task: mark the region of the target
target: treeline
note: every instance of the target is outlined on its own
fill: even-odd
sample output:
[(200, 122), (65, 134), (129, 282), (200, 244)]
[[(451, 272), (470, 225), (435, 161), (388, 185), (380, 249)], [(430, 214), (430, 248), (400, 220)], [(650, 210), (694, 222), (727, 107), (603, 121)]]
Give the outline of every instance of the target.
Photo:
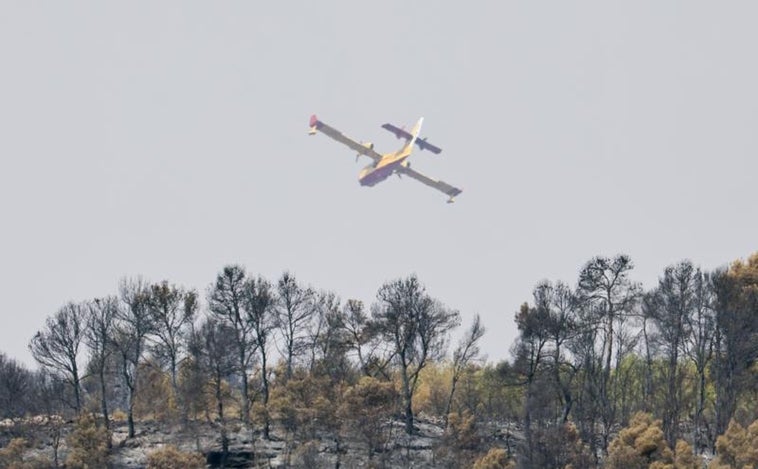
[[(368, 309), (358, 300), (341, 301), (334, 293), (306, 286), (287, 271), (275, 282), (248, 273), (241, 265), (225, 266), (205, 293), (203, 308), (199, 292), (163, 282), (153, 284), (140, 278), (122, 280), (117, 294), (62, 306), (31, 339), (29, 349), (42, 369), (34, 374), (2, 355), (0, 416), (11, 419), (37, 413), (73, 415), (96, 411), (106, 429), (110, 427), (114, 411), (125, 415), (130, 439), (135, 436), (135, 421), (146, 418), (186, 425), (200, 418), (217, 424), (224, 452), (227, 448), (227, 429), (230, 418), (261, 431), (262, 438), (269, 439), (272, 420), (292, 435), (307, 428), (311, 434), (337, 435), (342, 419), (356, 424), (369, 441), (370, 452), (380, 449), (376, 440), (383, 429), (370, 429), (396, 413), (403, 417), (405, 431), (410, 435), (414, 428), (414, 399), (424, 367), (443, 358), (451, 330), (460, 325), (460, 314), (429, 295), (415, 276), (387, 282), (378, 289), (376, 302)], [(456, 381), (478, 353), (477, 343), (484, 331), (477, 315), (467, 338), (456, 351)], [(33, 396), (54, 385), (55, 389), (39, 399)], [(4, 375), (22, 377), (15, 382)], [(455, 391), (450, 391), (449, 407)]]
[[(542, 282), (534, 288), (532, 303), (523, 304), (516, 317), (520, 335), (513, 349), (513, 372), (524, 384), (522, 420), (526, 437), (521, 459), (525, 467), (560, 467), (566, 447), (555, 442), (572, 440), (566, 434), (569, 423), (593, 458), (608, 454), (611, 439), (640, 411), (655, 417), (667, 448), (675, 449), (680, 439), (701, 453), (716, 449), (718, 436), (725, 434), (732, 419), (746, 427), (758, 417), (758, 253), (745, 261), (737, 261), (725, 268), (706, 273), (687, 260), (667, 267), (652, 290), (644, 291), (630, 276), (634, 265), (628, 256), (594, 258), (582, 268), (575, 289), (561, 282)], [(648, 467), (619, 464), (613, 467)]]
[[(357, 300), (342, 301), (335, 293), (308, 287), (286, 272), (275, 283), (235, 265), (225, 267), (203, 294), (164, 282), (153, 284), (140, 279), (123, 279), (117, 295), (64, 305), (31, 340), (30, 351), (43, 368), (33, 373), (0, 353), (0, 416), (14, 419), (33, 414), (97, 414), (107, 430), (116, 412), (127, 420), (130, 438), (135, 435), (135, 420), (148, 419), (190, 427), (199, 420), (215, 424), (225, 451), (230, 421), (239, 422), (267, 440), (274, 428), (283, 430), (293, 443), (329, 439), (339, 449), (347, 437), (364, 441), (370, 459), (387, 448), (395, 415), (401, 418), (406, 435), (415, 433), (418, 413), (437, 419), (447, 428), (434, 455), (438, 466), (500, 467), (517, 461), (519, 467), (641, 467), (638, 460), (688, 468), (686, 455), (733, 451), (728, 435), (737, 435), (758, 418), (758, 253), (754, 256), (708, 273), (685, 261), (664, 269), (657, 285), (647, 292), (632, 279), (633, 265), (629, 256), (597, 257), (582, 267), (575, 286), (545, 280), (535, 287), (532, 301), (522, 305), (514, 317), (520, 335), (511, 349), (512, 360), (483, 364), (477, 344), (485, 329), (477, 315), (455, 346), (449, 348), (451, 331), (460, 325), (460, 314), (429, 295), (416, 276), (389, 281), (378, 289), (376, 301), (368, 306)], [(653, 442), (637, 448), (642, 432)], [(753, 441), (745, 435), (731, 440)]]

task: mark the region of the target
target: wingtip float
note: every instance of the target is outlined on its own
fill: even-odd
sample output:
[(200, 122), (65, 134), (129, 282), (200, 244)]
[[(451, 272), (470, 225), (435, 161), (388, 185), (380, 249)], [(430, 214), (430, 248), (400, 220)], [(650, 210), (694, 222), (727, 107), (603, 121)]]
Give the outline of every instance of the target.
[(371, 187), (385, 180), (393, 174), (408, 176), (426, 185), (442, 192), (448, 196), (447, 203), (452, 203), (462, 190), (442, 181), (433, 179), (411, 168), (409, 158), (415, 145), (422, 150), (427, 150), (438, 155), (442, 150), (425, 139), (418, 138), (423, 122), (423, 117), (419, 119), (409, 132), (390, 123), (385, 123), (381, 127), (391, 132), (399, 139), (404, 139), (405, 143), (397, 150), (393, 152), (381, 154), (374, 150), (374, 145), (370, 143), (361, 143), (346, 136), (334, 128), (322, 122), (315, 114), (310, 117), (309, 124), (309, 135), (315, 135), (318, 131), (356, 151), (358, 157), (362, 155), (372, 158), (372, 163), (363, 168), (359, 174), (359, 183), (363, 186)]

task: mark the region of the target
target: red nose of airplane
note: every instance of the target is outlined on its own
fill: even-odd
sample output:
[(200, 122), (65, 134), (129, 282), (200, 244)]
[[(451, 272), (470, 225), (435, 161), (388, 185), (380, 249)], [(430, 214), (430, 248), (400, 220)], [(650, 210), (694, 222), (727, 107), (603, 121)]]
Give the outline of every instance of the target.
[(310, 118), (309, 124), (311, 128), (312, 127), (316, 126), (316, 125), (318, 121), (317, 117), (314, 113)]

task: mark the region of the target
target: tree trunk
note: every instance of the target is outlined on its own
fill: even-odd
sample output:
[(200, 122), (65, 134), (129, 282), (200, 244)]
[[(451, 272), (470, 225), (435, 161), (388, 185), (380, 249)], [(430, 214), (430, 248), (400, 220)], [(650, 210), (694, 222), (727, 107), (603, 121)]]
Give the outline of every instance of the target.
[[(106, 430), (110, 431), (110, 426), (108, 410), (106, 391), (105, 375), (104, 371), (105, 365), (101, 362), (99, 373), (100, 384), (101, 398), (101, 409), (104, 423)], [(110, 446), (110, 440), (109, 443)]]
[(223, 399), (221, 389), (221, 379), (217, 376), (215, 384), (215, 395), (217, 402), (217, 415), (219, 419), (223, 425), (224, 419)]
[[(679, 412), (680, 401), (678, 397), (679, 395), (679, 388), (677, 368), (678, 368), (678, 355), (674, 352), (671, 356), (669, 362), (668, 390), (667, 405), (664, 413), (663, 428), (665, 437), (671, 447), (675, 447)], [(679, 344), (674, 344), (675, 348)]]
[(76, 412), (78, 416), (81, 412), (81, 405), (80, 384), (80, 379), (78, 373), (78, 368), (76, 365), (76, 361), (73, 364), (73, 380), (75, 400)]
[[(719, 364), (727, 368), (717, 372), (722, 375), (720, 382), (717, 388), (716, 405), (716, 435), (720, 435), (724, 434), (735, 411), (736, 405), (736, 398), (734, 376), (734, 367), (728, 357)], [(727, 363), (722, 362), (727, 361)]]
[(241, 420), (248, 426), (250, 422), (250, 409), (249, 390), (247, 369), (246, 362), (246, 350), (244, 346), (240, 346), (239, 357), (240, 370), (242, 381), (242, 393), (243, 405), (241, 411)]
[(263, 391), (264, 421), (263, 436), (266, 440), (270, 440), (270, 421), (268, 413), (269, 390), (269, 386), (267, 374), (267, 364), (266, 355), (265, 351), (261, 351), (261, 366)]
[(171, 376), (172, 390), (174, 394), (175, 399), (179, 399), (179, 395), (177, 377), (177, 368), (176, 357), (172, 355), (171, 358), (171, 365), (170, 363), (171, 371)]
[(294, 344), (294, 332), (291, 328), (289, 332), (290, 336), (288, 339), (287, 346), (287, 364), (286, 375), (287, 379), (292, 378), (293, 372), (293, 366)]
[(409, 380), (407, 366), (403, 366), (401, 371), (403, 390), (403, 402), (405, 409), (405, 430), (408, 435), (413, 435), (413, 421), (414, 419), (412, 407), (412, 397), (411, 388)]
[(448, 398), (446, 406), (445, 413), (443, 417), (444, 419), (445, 427), (447, 427), (448, 417), (451, 411), (454, 395), (459, 377), (454, 374), (451, 384), (451, 389)]
[(701, 444), (701, 435), (703, 419), (703, 414), (705, 406), (705, 388), (706, 384), (705, 377), (705, 369), (698, 366), (697, 372), (699, 377), (698, 390), (697, 405), (694, 422), (694, 427), (693, 448), (697, 454)]
[(128, 408), (128, 438), (135, 438), (135, 424), (133, 414), (133, 396), (130, 396), (130, 400)]
[(405, 430), (408, 435), (412, 435), (414, 431), (414, 427), (413, 423), (414, 421), (414, 417), (412, 407), (412, 402), (411, 397), (408, 391), (405, 396)]
[(122, 372), (124, 377), (125, 383), (128, 389), (128, 396), (127, 394), (128, 402), (127, 409), (128, 413), (127, 417), (128, 425), (128, 438), (134, 438), (135, 433), (133, 413), (135, 389), (135, 385), (131, 380), (136, 380), (136, 376), (132, 378), (129, 377), (128, 368), (128, 363), (126, 357), (124, 357)]

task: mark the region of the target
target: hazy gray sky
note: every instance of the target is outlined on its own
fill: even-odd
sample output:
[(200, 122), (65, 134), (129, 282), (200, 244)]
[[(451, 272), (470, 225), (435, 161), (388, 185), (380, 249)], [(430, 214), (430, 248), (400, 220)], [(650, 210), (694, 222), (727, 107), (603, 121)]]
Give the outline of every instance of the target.
[[(636, 265), (632, 277), (649, 289), (666, 266), (687, 258), (709, 270), (758, 250), (755, 176), (758, 172), (757, 9), (756, 2), (654, 1), (453, 2), (388, 0), (380, 2), (153, 2), (0, 2), (0, 350), (31, 364), (27, 341), (62, 304), (116, 293), (119, 278), (137, 275), (205, 290), (225, 263), (238, 263), (273, 280), (288, 269), (304, 282), (370, 303), (383, 281), (416, 273), (434, 297), (461, 311), (465, 324), (478, 312), (488, 329), (482, 347), (492, 361), (506, 358), (516, 333), (512, 315), (542, 278), (574, 284), (580, 267), (593, 256), (629, 253)], [(371, 189), (358, 186), (357, 174), (367, 159), (357, 164), (351, 151), (322, 135), (306, 135), (311, 112), (354, 138), (373, 141), (380, 152), (394, 149), (399, 141), (378, 127), (385, 122), (409, 124), (424, 115), (423, 135), (445, 150), (438, 156), (424, 152), (413, 155), (413, 167), (465, 189), (455, 205), (445, 204), (445, 196), (414, 181), (393, 178)]]

